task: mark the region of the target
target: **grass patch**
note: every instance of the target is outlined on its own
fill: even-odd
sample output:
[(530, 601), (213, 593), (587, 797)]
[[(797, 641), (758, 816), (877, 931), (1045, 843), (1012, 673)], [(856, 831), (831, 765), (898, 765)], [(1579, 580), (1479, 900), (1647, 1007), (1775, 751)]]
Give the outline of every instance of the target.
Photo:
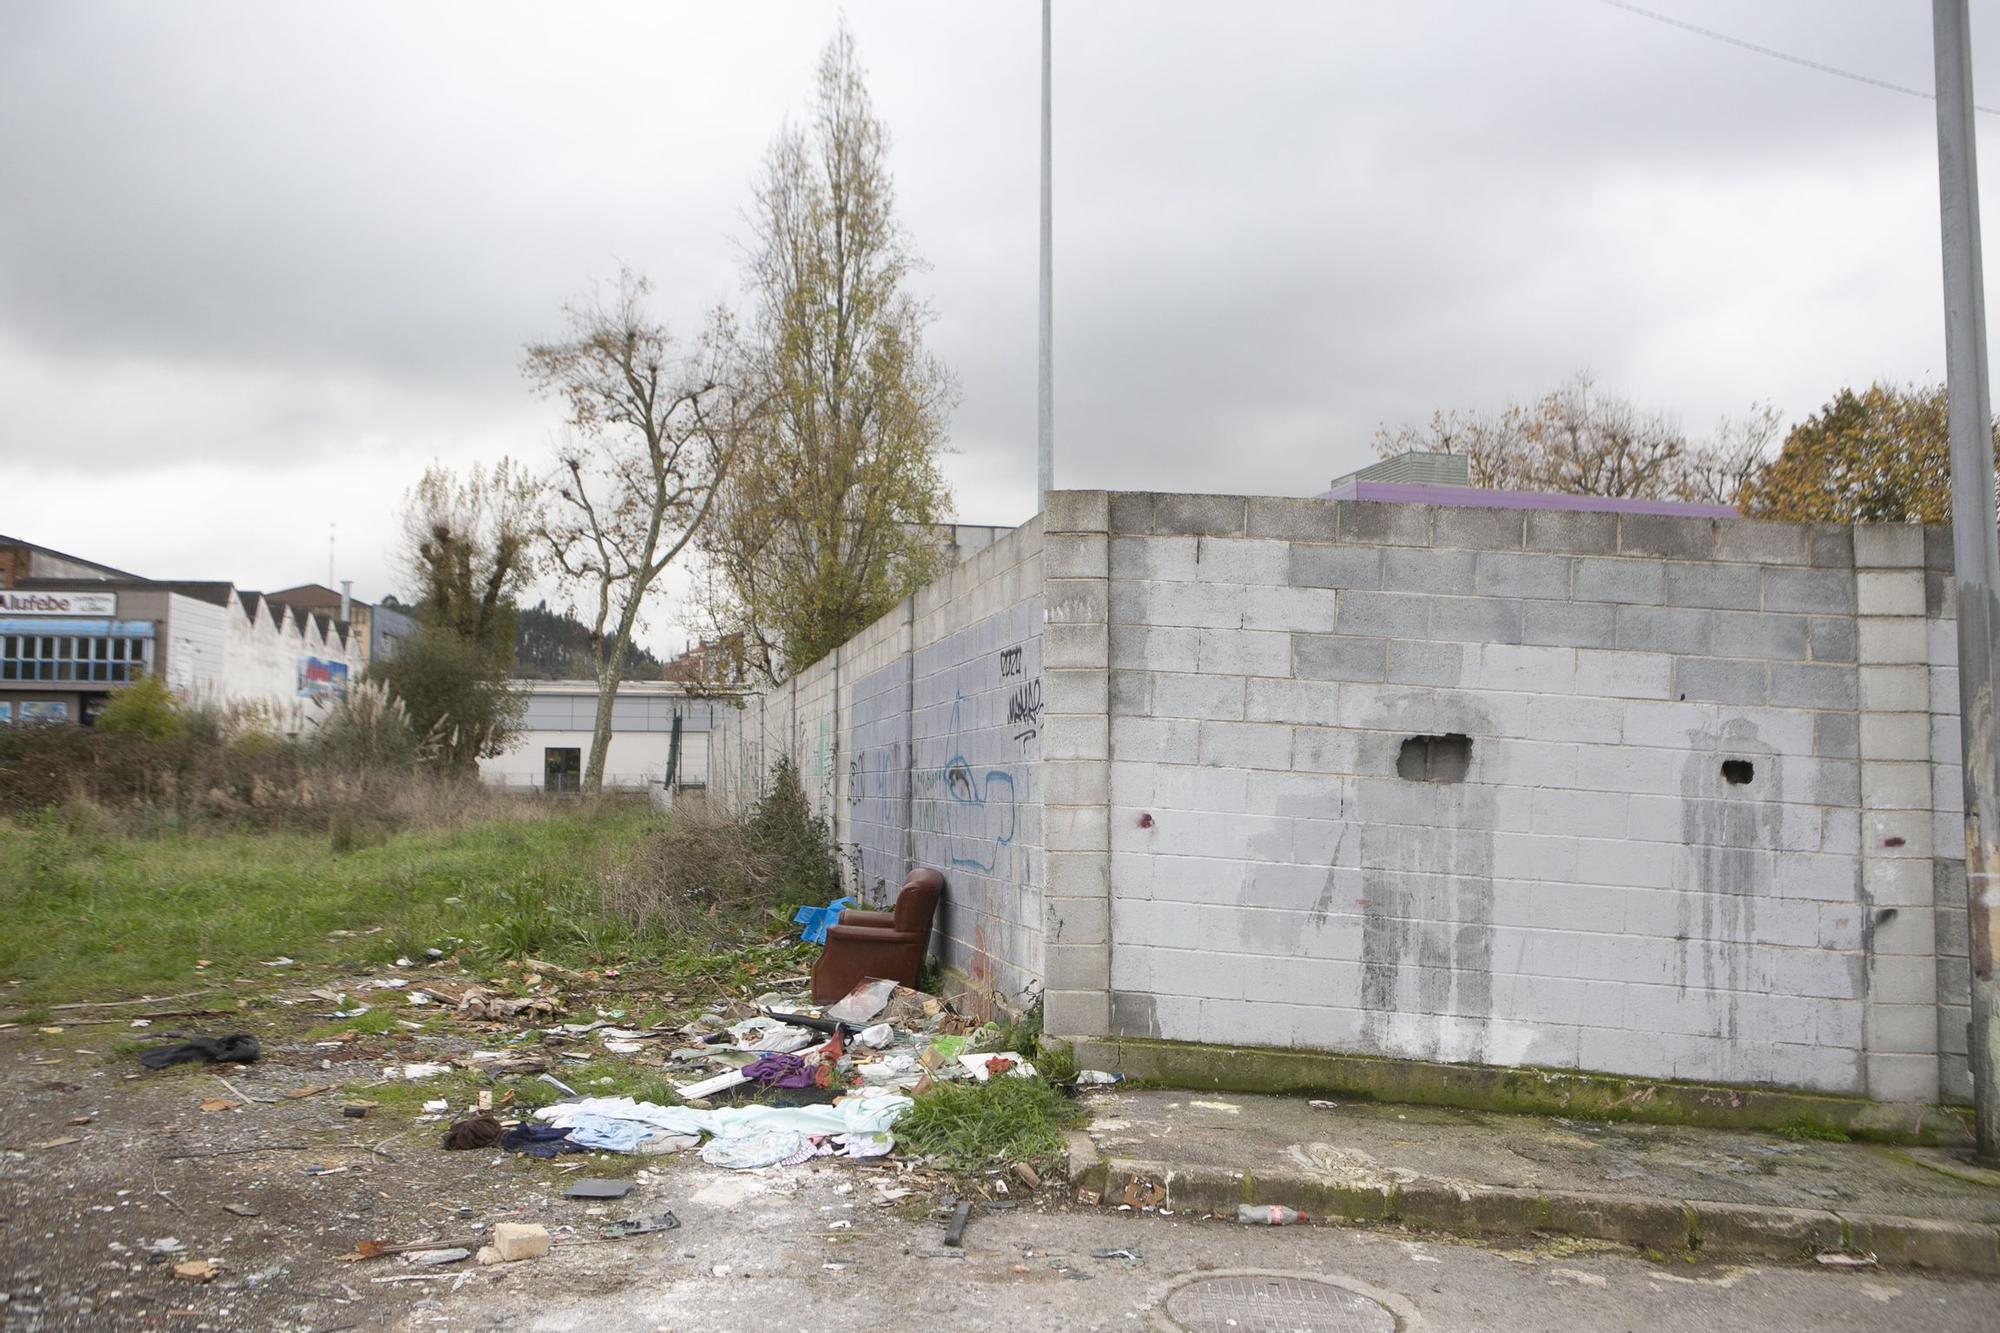
[(330, 856), (324, 836), (288, 832), (184, 834), (139, 839), (45, 817), (0, 823), (0, 906), (10, 927), (0, 934), (0, 975), (19, 982), (4, 995), (7, 1004), (34, 1007), (75, 999), (103, 999), (290, 978), (296, 971), (257, 966), (284, 954), (305, 967), (375, 964), (434, 946), (496, 959), (523, 953), (589, 966), (612, 944), (629, 951), (643, 943), (622, 927), (606, 928), (602, 871), (632, 854), (652, 818), (643, 808), (594, 808), (457, 828), (408, 830), (342, 856)]
[(1053, 1164), (1067, 1152), (1062, 1132), (1083, 1122), (1083, 1109), (1041, 1079), (1002, 1077), (983, 1083), (946, 1083), (916, 1098), (914, 1106), (896, 1124), (894, 1131), (902, 1152), (935, 1159), (948, 1170), (961, 1175), (1022, 1161), (1039, 1168)]
[(1848, 1142), (1852, 1139), (1847, 1132), (1837, 1127), (1824, 1124), (1802, 1116), (1778, 1126), (1775, 1132), (1786, 1138), (1799, 1141)]

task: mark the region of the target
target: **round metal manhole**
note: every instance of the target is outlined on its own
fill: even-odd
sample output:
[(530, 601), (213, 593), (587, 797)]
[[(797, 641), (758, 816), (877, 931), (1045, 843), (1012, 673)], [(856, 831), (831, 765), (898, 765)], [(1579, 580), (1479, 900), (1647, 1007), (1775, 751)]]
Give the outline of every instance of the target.
[(1396, 1333), (1397, 1318), (1386, 1306), (1357, 1292), (1327, 1282), (1301, 1277), (1274, 1275), (1236, 1275), (1200, 1279), (1175, 1289), (1166, 1300), (1165, 1312), (1175, 1326), (1189, 1333)]

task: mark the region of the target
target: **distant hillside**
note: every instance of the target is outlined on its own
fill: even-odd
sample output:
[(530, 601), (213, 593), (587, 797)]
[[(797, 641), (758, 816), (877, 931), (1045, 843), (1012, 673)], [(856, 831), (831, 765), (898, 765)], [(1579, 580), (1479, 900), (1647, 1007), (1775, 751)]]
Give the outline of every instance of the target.
[[(516, 675), (532, 679), (588, 679), (596, 676), (597, 664), (591, 649), (589, 629), (574, 617), (550, 610), (544, 603), (518, 609), (516, 624)], [(626, 679), (649, 680), (660, 679), (664, 663), (635, 643), (628, 652), (623, 675)]]

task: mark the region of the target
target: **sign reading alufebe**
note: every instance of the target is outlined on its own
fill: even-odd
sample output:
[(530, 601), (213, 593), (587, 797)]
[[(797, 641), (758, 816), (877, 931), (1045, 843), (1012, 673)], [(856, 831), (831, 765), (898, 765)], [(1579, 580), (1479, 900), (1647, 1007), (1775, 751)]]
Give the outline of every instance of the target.
[(15, 589), (0, 591), (0, 613), (90, 617), (110, 617), (116, 615), (117, 601), (114, 593), (60, 592)]

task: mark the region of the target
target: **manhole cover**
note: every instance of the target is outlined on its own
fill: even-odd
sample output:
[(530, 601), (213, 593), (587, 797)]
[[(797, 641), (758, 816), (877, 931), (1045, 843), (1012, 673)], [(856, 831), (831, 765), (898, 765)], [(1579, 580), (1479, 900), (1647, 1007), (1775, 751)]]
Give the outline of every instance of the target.
[(1166, 1300), (1166, 1314), (1178, 1327), (1190, 1333), (1395, 1333), (1397, 1319), (1381, 1303), (1331, 1283), (1289, 1276), (1230, 1276), (1197, 1280), (1175, 1290)]

